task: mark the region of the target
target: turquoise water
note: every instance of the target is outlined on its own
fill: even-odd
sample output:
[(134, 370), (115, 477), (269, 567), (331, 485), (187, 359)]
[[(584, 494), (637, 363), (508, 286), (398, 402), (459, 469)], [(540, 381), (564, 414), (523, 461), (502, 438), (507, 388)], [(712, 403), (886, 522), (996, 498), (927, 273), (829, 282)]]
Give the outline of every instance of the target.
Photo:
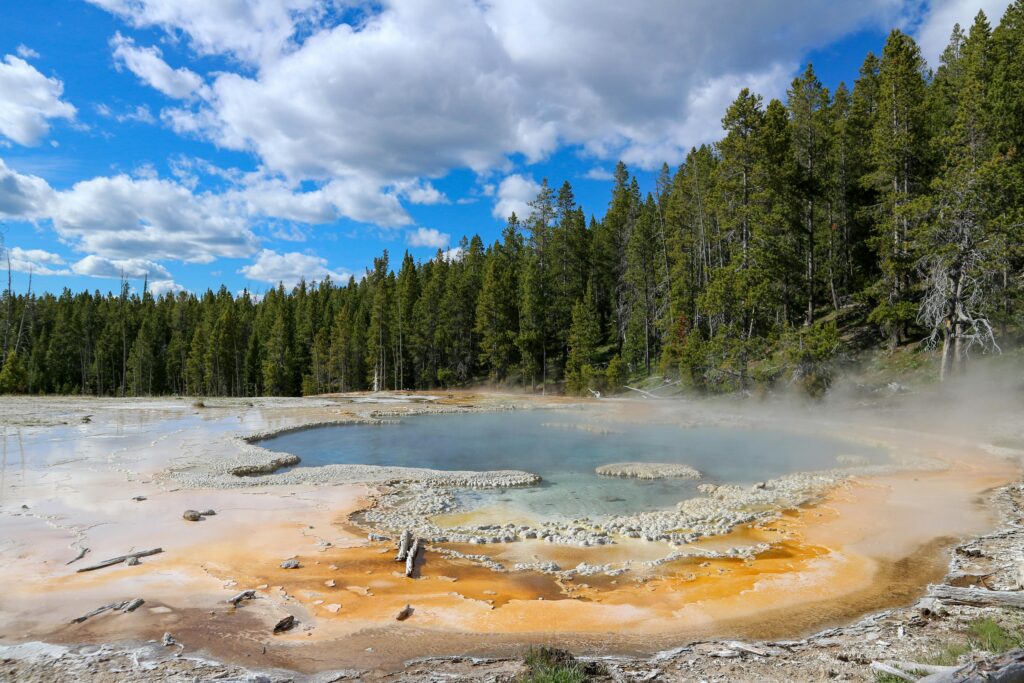
[[(260, 444), (270, 449), (300, 455), (303, 467), (337, 463), (420, 467), (441, 470), (524, 470), (541, 475), (544, 483), (533, 487), (495, 491), (466, 492), (462, 497), (474, 507), (502, 502), (531, 516), (569, 518), (663, 509), (697, 494), (696, 487), (701, 482), (749, 484), (793, 472), (837, 468), (836, 455), (861, 455), (876, 463), (887, 457), (885, 451), (844, 440), (772, 430), (719, 427), (682, 427), (608, 422), (596, 424), (592, 415), (535, 410), (528, 411), (402, 417), (399, 424), (380, 426), (358, 424), (320, 427), (269, 438)], [(703, 480), (640, 480), (596, 476), (594, 468), (603, 464), (629, 461), (682, 463), (702, 471)], [(594, 425), (617, 432), (602, 434), (571, 428), (545, 426), (545, 423)]]

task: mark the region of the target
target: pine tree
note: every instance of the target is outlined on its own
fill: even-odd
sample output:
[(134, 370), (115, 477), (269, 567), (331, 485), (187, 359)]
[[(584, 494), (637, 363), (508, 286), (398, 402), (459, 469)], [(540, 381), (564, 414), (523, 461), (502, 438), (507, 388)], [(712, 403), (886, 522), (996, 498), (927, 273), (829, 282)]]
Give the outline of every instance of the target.
[(12, 350), (7, 353), (6, 358), (0, 371), (0, 393), (9, 394), (17, 394), (26, 393), (28, 386), (28, 374), (21, 356), (18, 352)]
[(490, 381), (499, 382), (504, 381), (517, 361), (516, 346), (519, 319), (518, 298), (516, 294), (520, 259), (523, 246), (517, 218), (513, 212), (503, 233), (503, 242), (496, 242), (487, 255), (483, 280), (476, 310), (476, 332), (480, 341), (480, 363), (487, 369)]
[(878, 77), (878, 107), (874, 117), (870, 149), (872, 168), (869, 176), (881, 199), (875, 222), (873, 241), (882, 275), (875, 287), (876, 305), (870, 317), (887, 333), (891, 349), (905, 338), (908, 325), (916, 316), (911, 235), (912, 201), (921, 195), (928, 180), (926, 163), (927, 153), (924, 63), (917, 46), (910, 37), (898, 30), (892, 30), (885, 47)]
[(808, 326), (812, 325), (815, 317), (819, 237), (825, 234), (822, 203), (826, 196), (827, 158), (829, 154), (830, 134), (829, 110), (830, 100), (828, 92), (822, 85), (815, 74), (812, 66), (808, 65), (803, 74), (794, 80), (788, 93), (788, 106), (791, 118), (791, 137), (798, 173), (796, 179), (798, 192), (800, 197), (802, 238), (801, 249), (805, 266), (803, 287), (806, 305), (804, 324)]
[(568, 391), (578, 394), (585, 393), (591, 386), (594, 376), (594, 365), (597, 358), (597, 349), (601, 339), (600, 323), (591, 288), (588, 288), (584, 297), (575, 303), (571, 316), (572, 320), (568, 335), (569, 353), (566, 365), (566, 386)]

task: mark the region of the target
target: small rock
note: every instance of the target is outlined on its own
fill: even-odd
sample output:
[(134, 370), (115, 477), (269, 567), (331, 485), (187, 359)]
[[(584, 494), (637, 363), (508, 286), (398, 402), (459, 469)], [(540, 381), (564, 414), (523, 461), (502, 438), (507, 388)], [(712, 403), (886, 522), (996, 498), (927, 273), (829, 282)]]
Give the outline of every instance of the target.
[(162, 645), (166, 646), (170, 646), (178, 644), (178, 642), (169, 632), (165, 632), (162, 637), (161, 641)]
[(139, 502), (147, 500), (146, 496), (139, 495), (134, 497), (131, 500)]
[(403, 621), (409, 618), (413, 613), (414, 611), (408, 603), (398, 614), (395, 618), (399, 621)]
[(204, 517), (211, 516), (215, 516), (216, 512), (212, 509), (208, 509), (206, 510), (199, 513), (199, 514)]
[(202, 516), (199, 512), (195, 510), (190, 509), (185, 511), (182, 515), (183, 519), (188, 521), (195, 522), (201, 521)]
[(291, 630), (296, 624), (295, 616), (289, 615), (280, 620), (275, 626), (273, 630), (274, 635)]
[(328, 579), (330, 580), (325, 581), (325, 585), (332, 588), (336, 586), (336, 581), (332, 579)]
[(286, 569), (297, 569), (302, 567), (298, 559), (293, 558), (284, 561), (280, 565), (281, 568)]
[(126, 566), (135, 566), (140, 564), (140, 560), (137, 556), (131, 555), (125, 561)]

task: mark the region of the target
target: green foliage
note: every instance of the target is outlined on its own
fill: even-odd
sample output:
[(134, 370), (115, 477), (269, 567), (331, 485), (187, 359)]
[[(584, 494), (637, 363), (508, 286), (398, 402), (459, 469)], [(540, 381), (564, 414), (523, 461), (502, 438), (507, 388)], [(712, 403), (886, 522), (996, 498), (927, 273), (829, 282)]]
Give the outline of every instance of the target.
[(972, 647), (981, 650), (991, 653), (1002, 653), (1015, 648), (1019, 648), (1024, 642), (1020, 633), (1010, 631), (989, 616), (973, 621), (970, 625), (970, 637), (969, 642)]
[(12, 351), (7, 356), (0, 371), (0, 393), (17, 394), (26, 393), (28, 389), (28, 374), (23, 362), (19, 354)]
[(614, 394), (621, 393), (628, 380), (628, 370), (626, 364), (619, 355), (615, 355), (609, 362), (605, 374), (605, 383), (608, 392)]
[(785, 356), (793, 368), (793, 379), (807, 395), (816, 398), (821, 397), (828, 389), (832, 382), (833, 374), (831, 363), (840, 348), (840, 340), (838, 330), (833, 320), (792, 331), (784, 339)]
[(517, 679), (518, 683), (583, 683), (589, 679), (586, 668), (572, 657), (567, 651), (543, 647), (531, 647), (524, 659), (528, 669), (527, 673)]
[(569, 352), (566, 367), (566, 387), (569, 392), (577, 394), (584, 394), (593, 387), (593, 380), (595, 375), (594, 366), (601, 337), (599, 320), (593, 297), (592, 290), (588, 288), (584, 299), (577, 301), (572, 311), (572, 321), (568, 336)]
[[(958, 664), (963, 656), (977, 650), (992, 654), (1000, 654), (1024, 646), (1024, 639), (1020, 632), (1008, 629), (991, 617), (984, 617), (972, 621), (968, 626), (968, 635), (964, 642), (949, 642), (924, 656), (915, 659), (923, 663), (940, 666), (953, 666)], [(894, 676), (877, 672), (874, 679), (878, 683), (887, 683), (902, 680)]]

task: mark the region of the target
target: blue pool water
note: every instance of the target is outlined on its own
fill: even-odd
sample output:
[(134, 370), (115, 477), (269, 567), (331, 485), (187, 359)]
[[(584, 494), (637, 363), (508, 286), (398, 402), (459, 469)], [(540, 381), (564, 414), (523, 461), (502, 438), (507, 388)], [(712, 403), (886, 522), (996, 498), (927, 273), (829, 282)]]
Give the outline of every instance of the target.
[[(440, 470), (526, 470), (544, 478), (540, 486), (500, 491), (466, 492), (463, 497), (474, 506), (502, 503), (531, 516), (570, 518), (668, 508), (695, 494), (699, 482), (749, 484), (793, 472), (835, 468), (837, 455), (861, 455), (876, 463), (885, 459), (886, 451), (839, 439), (772, 430), (725, 427), (684, 427), (607, 422), (598, 425), (590, 414), (539, 410), (531, 411), (413, 416), (401, 419), (399, 424), (379, 426), (353, 424), (322, 427), (280, 435), (261, 442), (268, 449), (300, 455), (303, 467), (337, 463), (422, 467)], [(675, 479), (644, 481), (595, 475), (594, 468), (603, 464), (628, 461), (679, 463), (693, 466), (704, 474), (701, 480)], [(616, 433), (596, 433), (570, 427), (575, 424), (610, 429)]]

